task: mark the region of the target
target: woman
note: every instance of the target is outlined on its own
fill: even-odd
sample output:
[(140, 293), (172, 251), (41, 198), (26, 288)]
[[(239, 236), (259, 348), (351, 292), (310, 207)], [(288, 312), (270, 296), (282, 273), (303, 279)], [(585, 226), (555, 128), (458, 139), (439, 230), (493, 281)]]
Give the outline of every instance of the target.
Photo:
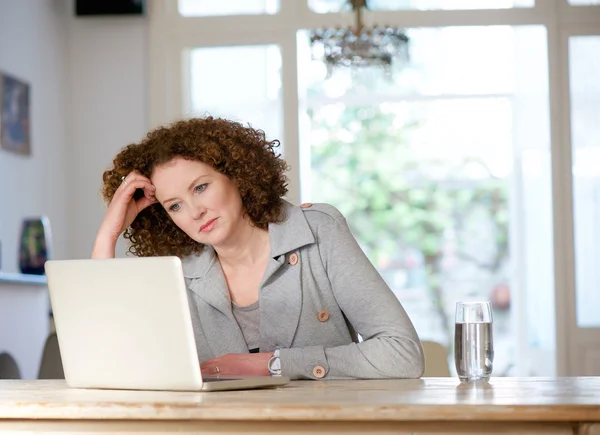
[(358, 246), (340, 212), (330, 205), (305, 204), (295, 207), (281, 198), (287, 193), (285, 178), (286, 163), (273, 151), (279, 141), (267, 141), (263, 132), (234, 122), (208, 117), (177, 122), (150, 132), (140, 143), (127, 146), (114, 159), (112, 168), (104, 173), (103, 195), (109, 206), (96, 238), (92, 258), (114, 258), (117, 240), (122, 233), (131, 243), (130, 251), (137, 256), (177, 255), (182, 259), (198, 353), (203, 374), (240, 375), (284, 375), (294, 379), (415, 378), (423, 374), (424, 360), (421, 345), (410, 319), (397, 299)]

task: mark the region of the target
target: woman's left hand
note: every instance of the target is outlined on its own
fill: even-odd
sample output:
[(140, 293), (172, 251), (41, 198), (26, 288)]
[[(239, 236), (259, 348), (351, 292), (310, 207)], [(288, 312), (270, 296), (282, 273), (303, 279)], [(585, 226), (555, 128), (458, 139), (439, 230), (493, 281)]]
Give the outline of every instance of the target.
[(253, 354), (228, 354), (205, 361), (201, 365), (202, 376), (213, 376), (217, 375), (228, 376), (238, 376), (242, 375), (251, 376), (270, 376), (267, 364), (273, 353), (255, 353)]

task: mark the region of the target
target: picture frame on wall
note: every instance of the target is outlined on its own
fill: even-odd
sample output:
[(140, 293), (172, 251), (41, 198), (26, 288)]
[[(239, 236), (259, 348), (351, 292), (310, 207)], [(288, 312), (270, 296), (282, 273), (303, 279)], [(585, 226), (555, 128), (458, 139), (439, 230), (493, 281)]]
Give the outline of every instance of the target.
[(24, 155), (31, 155), (30, 136), (30, 85), (27, 83), (15, 77), (0, 72), (0, 148), (12, 152)]

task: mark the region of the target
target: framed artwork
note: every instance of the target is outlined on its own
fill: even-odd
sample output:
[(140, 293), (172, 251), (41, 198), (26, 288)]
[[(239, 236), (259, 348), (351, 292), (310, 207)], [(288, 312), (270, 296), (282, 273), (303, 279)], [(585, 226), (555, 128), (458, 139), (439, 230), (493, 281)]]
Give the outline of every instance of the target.
[(14, 77), (0, 73), (0, 96), (1, 100), (0, 111), (0, 148), (13, 152), (25, 155), (31, 154), (30, 143), (30, 85)]

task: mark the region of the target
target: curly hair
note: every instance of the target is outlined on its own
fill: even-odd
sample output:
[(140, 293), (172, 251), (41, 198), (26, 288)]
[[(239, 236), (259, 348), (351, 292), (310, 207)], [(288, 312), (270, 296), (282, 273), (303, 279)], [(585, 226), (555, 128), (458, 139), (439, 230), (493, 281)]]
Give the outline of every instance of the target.
[[(240, 193), (245, 213), (254, 225), (265, 230), (269, 223), (283, 221), (283, 197), (287, 192), (285, 172), (288, 168), (286, 163), (274, 149), (280, 145), (278, 140), (268, 141), (263, 131), (224, 119), (208, 117), (178, 121), (149, 132), (141, 142), (124, 147), (114, 159), (111, 167), (103, 173), (102, 196), (108, 204), (125, 176), (135, 170), (149, 178), (156, 167), (166, 163), (177, 157), (205, 163), (235, 182)], [(153, 256), (174, 255), (182, 258), (188, 255), (200, 253), (205, 246), (195, 241), (177, 227), (163, 207), (157, 202), (141, 211), (123, 236), (130, 241), (129, 252), (137, 256)], [(133, 198), (143, 197), (143, 192), (137, 191)]]

